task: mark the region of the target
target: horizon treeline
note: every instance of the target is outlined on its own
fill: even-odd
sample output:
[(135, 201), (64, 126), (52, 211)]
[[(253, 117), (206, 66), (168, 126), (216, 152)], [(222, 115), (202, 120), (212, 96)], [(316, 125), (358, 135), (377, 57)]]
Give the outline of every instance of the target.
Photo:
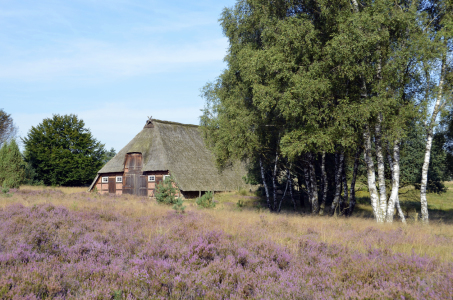
[[(453, 40), (453, 0), (434, 1), (346, 0), (335, 1), (319, 0), (238, 0), (233, 8), (224, 8), (220, 21), (223, 31), (230, 43), (225, 59), (227, 67), (214, 82), (209, 83), (201, 90), (206, 103), (200, 123), (205, 140), (215, 154), (219, 166), (224, 167), (236, 159), (247, 161), (250, 169), (248, 180), (262, 184), (269, 211), (281, 211), (281, 202), (276, 195), (280, 183), (296, 209), (293, 188), (296, 183), (309, 199), (312, 213), (351, 215), (355, 205), (355, 183), (363, 177), (368, 188), (375, 219), (379, 222), (392, 222), (396, 208), (404, 223), (404, 217), (399, 204), (399, 188), (412, 184), (420, 189), (421, 217), (424, 222), (428, 222), (427, 190), (443, 191), (442, 181), (451, 178), (451, 152), (447, 151), (451, 142), (451, 109), (453, 74), (452, 58)], [(435, 130), (441, 115), (443, 123)]]

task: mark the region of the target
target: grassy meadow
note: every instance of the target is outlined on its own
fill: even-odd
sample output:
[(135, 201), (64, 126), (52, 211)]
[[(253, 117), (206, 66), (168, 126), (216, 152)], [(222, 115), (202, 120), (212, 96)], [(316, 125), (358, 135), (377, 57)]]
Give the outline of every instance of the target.
[(85, 188), (22, 187), (0, 196), (0, 299), (397, 299), (453, 299), (453, 227), (450, 223), (453, 212), (453, 183), (448, 183), (449, 190), (442, 195), (430, 194), (428, 198), (432, 220), (429, 226), (422, 225), (417, 219), (416, 191), (410, 189), (400, 198), (408, 217), (408, 226), (401, 224), (396, 216), (394, 224), (376, 224), (369, 216), (370, 208), (365, 202), (366, 193), (359, 192), (359, 203), (356, 217), (317, 217), (292, 213), (290, 209), (280, 214), (270, 214), (264, 207), (262, 199), (249, 192), (215, 194), (216, 209), (199, 209), (193, 200), (185, 201), (186, 209), (184, 214), (179, 214), (167, 206), (159, 205), (150, 199), (127, 195), (121, 196), (87, 193)]

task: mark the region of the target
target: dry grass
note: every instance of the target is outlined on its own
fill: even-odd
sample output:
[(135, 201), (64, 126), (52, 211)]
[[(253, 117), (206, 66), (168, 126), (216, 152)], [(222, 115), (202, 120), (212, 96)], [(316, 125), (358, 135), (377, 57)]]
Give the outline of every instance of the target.
[[(192, 211), (205, 214), (205, 227), (214, 230), (221, 230), (239, 238), (247, 236), (246, 231), (252, 226), (264, 227), (268, 230), (259, 230), (261, 239), (271, 240), (290, 248), (297, 247), (294, 235), (330, 244), (341, 244), (353, 249), (365, 252), (372, 248), (388, 248), (393, 251), (409, 254), (413, 253), (435, 257), (443, 261), (453, 262), (453, 225), (438, 221), (432, 221), (428, 227), (412, 219), (406, 227), (397, 221), (392, 224), (376, 224), (372, 219), (357, 217), (348, 218), (316, 217), (291, 213), (271, 214), (264, 209), (258, 198), (251, 193), (218, 193), (214, 199), (219, 203), (215, 209), (199, 209), (193, 201), (185, 201), (186, 211)], [(146, 217), (153, 224), (146, 233), (150, 238), (163, 233), (166, 229), (159, 224), (160, 220), (171, 211), (170, 207), (159, 205), (154, 201), (143, 198), (128, 195), (120, 196), (111, 196), (85, 192), (86, 188), (52, 188), (23, 186), (20, 192), (14, 193), (10, 196), (0, 195), (0, 207), (3, 208), (14, 203), (19, 203), (25, 206), (30, 206), (46, 203), (65, 207), (71, 210), (104, 210), (109, 213), (113, 212), (134, 218)], [(434, 206), (445, 202), (445, 206), (450, 205), (447, 200), (430, 196)], [(243, 208), (235, 205), (240, 199), (243, 204)], [(366, 209), (366, 205), (361, 205), (361, 209)]]

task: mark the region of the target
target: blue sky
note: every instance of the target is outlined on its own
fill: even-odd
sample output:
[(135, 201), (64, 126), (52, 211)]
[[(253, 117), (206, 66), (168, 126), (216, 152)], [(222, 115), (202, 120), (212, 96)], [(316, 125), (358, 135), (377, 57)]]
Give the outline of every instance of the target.
[(113, 147), (118, 151), (143, 128), (148, 115), (158, 119), (197, 124), (205, 101), (199, 97), (200, 89), (206, 82), (214, 80), (226, 66), (223, 61), (228, 45), (218, 21), (223, 8), (234, 6), (235, 0), (174, 1), (102, 0), (64, 0), (58, 1), (0, 0), (0, 108), (11, 114), (19, 130), (19, 136), (25, 136), (31, 127), (54, 114), (76, 114), (83, 120), (94, 136), (109, 148)]

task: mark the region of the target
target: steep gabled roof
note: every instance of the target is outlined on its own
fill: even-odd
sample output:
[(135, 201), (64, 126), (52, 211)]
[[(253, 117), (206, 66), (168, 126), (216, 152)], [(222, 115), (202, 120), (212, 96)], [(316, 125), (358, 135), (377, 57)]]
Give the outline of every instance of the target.
[(137, 152), (142, 153), (143, 161), (143, 171), (169, 171), (174, 177), (179, 187), (184, 191), (207, 191), (211, 190), (215, 191), (234, 190), (245, 185), (242, 178), (246, 173), (243, 165), (238, 163), (229, 168), (225, 169), (221, 172), (217, 169), (213, 155), (206, 147), (197, 126), (157, 120), (152, 120), (152, 126), (147, 126), (139, 133), (104, 166), (98, 173), (106, 173), (123, 172), (125, 159), (127, 153)]

